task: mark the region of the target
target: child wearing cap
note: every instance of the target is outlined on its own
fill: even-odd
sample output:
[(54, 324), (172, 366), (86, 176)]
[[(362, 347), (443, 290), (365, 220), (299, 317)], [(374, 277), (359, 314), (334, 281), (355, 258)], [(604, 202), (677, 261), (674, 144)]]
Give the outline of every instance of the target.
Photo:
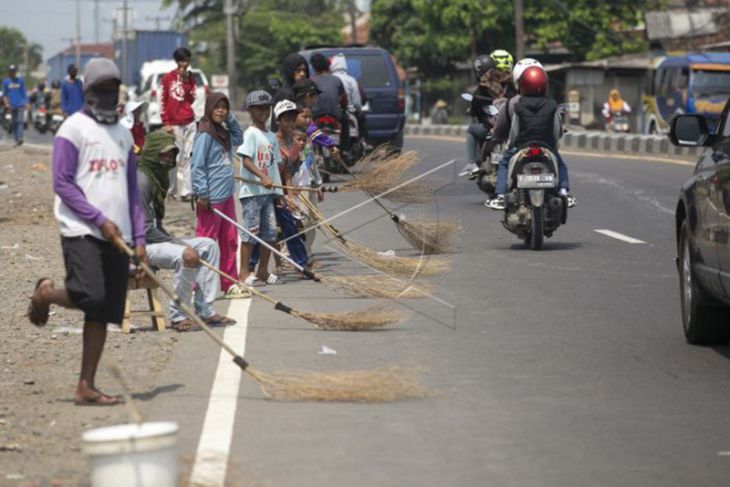
[[(250, 92), (246, 99), (246, 106), (252, 120), (252, 125), (245, 131), (243, 143), (236, 152), (242, 157), (241, 178), (249, 180), (255, 180), (260, 184), (242, 183), (239, 192), (243, 216), (243, 228), (271, 245), (275, 243), (277, 229), (274, 202), (277, 197), (283, 196), (283, 191), (272, 186), (283, 184), (279, 173), (280, 152), (275, 135), (266, 129), (266, 123), (270, 116), (273, 101), (270, 95), (262, 90)], [(250, 273), (248, 266), (254, 247), (255, 240), (245, 232), (241, 232), (240, 268), (239, 277), (248, 286), (253, 286), (258, 283), (271, 284), (281, 283), (277, 275), (268, 273), (268, 264), (271, 250), (265, 247), (261, 248), (258, 270)]]

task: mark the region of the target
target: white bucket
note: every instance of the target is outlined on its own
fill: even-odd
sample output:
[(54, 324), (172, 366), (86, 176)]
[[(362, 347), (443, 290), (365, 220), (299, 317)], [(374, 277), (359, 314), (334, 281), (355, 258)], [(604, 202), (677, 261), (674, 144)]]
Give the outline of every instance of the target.
[(129, 424), (94, 429), (84, 432), (82, 436), (83, 451), (89, 457), (91, 468), (91, 486), (96, 487), (176, 487), (178, 478), (177, 468), (176, 445), (178, 426), (173, 422), (153, 422), (155, 423)]

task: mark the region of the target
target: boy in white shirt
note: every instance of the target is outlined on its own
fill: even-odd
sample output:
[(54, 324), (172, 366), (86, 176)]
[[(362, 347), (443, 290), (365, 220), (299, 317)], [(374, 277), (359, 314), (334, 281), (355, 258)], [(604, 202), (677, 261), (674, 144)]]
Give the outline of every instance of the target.
[[(241, 178), (258, 181), (262, 184), (242, 183), (239, 192), (243, 216), (243, 228), (274, 246), (277, 232), (274, 202), (276, 198), (283, 195), (282, 191), (273, 187), (282, 185), (278, 167), (281, 157), (275, 134), (266, 129), (266, 123), (270, 116), (273, 103), (271, 96), (266, 91), (258, 90), (250, 93), (246, 99), (246, 106), (251, 116), (252, 124), (244, 134), (244, 141), (237, 152), (242, 158)], [(249, 273), (248, 264), (256, 241), (244, 232), (241, 232), (241, 249), (239, 277), (248, 287), (263, 284), (278, 284), (280, 279), (268, 273), (268, 263), (270, 256), (270, 250), (262, 245), (258, 270)]]

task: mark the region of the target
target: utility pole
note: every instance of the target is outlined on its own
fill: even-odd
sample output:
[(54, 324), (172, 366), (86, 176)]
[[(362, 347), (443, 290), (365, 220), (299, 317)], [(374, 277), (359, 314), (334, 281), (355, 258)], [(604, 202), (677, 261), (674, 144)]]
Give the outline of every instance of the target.
[(357, 41), (357, 8), (354, 0), (348, 0), (348, 8), (350, 20), (351, 36), (351, 43), (356, 45)]
[(99, 0), (94, 0), (94, 42), (99, 44), (100, 40), (100, 17), (99, 4)]
[(516, 56), (519, 61), (525, 57), (525, 44), (524, 21), (524, 15), (523, 0), (514, 0), (514, 11), (515, 33), (515, 38)]
[(125, 85), (128, 80), (125, 79), (127, 73), (128, 53), (127, 45), (128, 29), (128, 13), (129, 9), (127, 0), (124, 0), (122, 10), (123, 15), (122, 24), (122, 47), (121, 51), (122, 55), (121, 71), (122, 75), (122, 81)]
[(76, 0), (76, 43), (75, 50), (76, 66), (80, 71), (81, 67), (81, 22), (81, 0)]
[(229, 82), (229, 94), (232, 105), (235, 107), (237, 106), (237, 79), (235, 67), (234, 36), (233, 16), (237, 10), (233, 3), (233, 0), (225, 0), (224, 9), (224, 13), (226, 17), (226, 49), (227, 71)]

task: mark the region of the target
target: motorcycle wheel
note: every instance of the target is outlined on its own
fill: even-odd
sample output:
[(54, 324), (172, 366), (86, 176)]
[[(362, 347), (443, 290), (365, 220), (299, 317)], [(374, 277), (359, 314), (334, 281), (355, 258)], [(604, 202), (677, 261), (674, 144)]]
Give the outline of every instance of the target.
[(529, 245), (532, 250), (541, 250), (543, 246), (544, 236), (544, 211), (543, 207), (532, 207), (531, 230)]

